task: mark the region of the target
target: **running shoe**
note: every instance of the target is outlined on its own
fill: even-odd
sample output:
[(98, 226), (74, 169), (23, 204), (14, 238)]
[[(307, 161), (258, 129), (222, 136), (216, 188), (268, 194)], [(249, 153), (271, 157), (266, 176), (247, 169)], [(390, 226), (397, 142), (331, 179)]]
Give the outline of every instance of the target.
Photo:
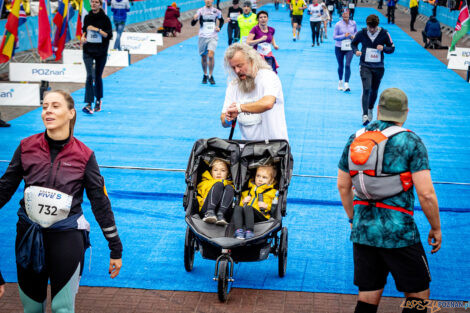
[(254, 233), (252, 231), (248, 230), (245, 232), (245, 239), (250, 239), (254, 237)]
[(341, 79), (338, 84), (338, 89), (339, 91), (343, 91), (344, 90), (343, 86), (343, 82)]
[(208, 80), (208, 76), (207, 75), (203, 75), (202, 85), (203, 84), (207, 84)]
[(8, 123), (0, 119), (0, 127), (9, 127), (12, 126)]
[(87, 105), (83, 107), (82, 111), (85, 113), (89, 114), (93, 114), (93, 110), (91, 106), (91, 104), (87, 104)]
[(211, 85), (215, 85), (216, 83), (212, 75), (211, 77), (210, 75), (209, 80), (209, 81)]
[(235, 232), (234, 236), (236, 239), (240, 239), (241, 240), (245, 239), (245, 235), (243, 229), (237, 229)]
[(317, 46), (320, 46), (320, 44), (318, 40), (317, 42)]
[(208, 211), (205, 215), (203, 219), (204, 222), (208, 223), (213, 224), (217, 222), (217, 218), (214, 213), (213, 211)]
[(296, 41), (296, 37), (293, 37), (293, 41), (295, 42)]
[(363, 115), (362, 118), (362, 122), (363, 126), (365, 126), (369, 124), (369, 122), (368, 115)]
[(373, 111), (372, 109), (368, 109), (368, 119), (370, 123), (373, 119)]
[(349, 84), (348, 82), (345, 82), (344, 87), (344, 91), (346, 92), (350, 91)]
[(316, 46), (315, 45), (315, 43), (312, 43), (312, 47)]
[(100, 100), (96, 100), (94, 110), (94, 112), (99, 112), (101, 111), (101, 107), (102, 101)]
[(217, 217), (216, 225), (223, 226), (227, 225), (228, 223), (225, 219), (223, 215), (224, 214), (219, 213), (218, 212)]

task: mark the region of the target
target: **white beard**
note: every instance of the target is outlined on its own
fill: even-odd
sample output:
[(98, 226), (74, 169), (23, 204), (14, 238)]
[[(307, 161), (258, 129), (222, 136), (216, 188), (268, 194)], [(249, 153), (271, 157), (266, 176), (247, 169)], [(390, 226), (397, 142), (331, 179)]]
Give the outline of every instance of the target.
[(255, 82), (255, 78), (254, 78), (250, 76), (246, 75), (246, 78), (243, 80), (238, 77), (238, 85), (241, 90), (245, 93), (249, 93), (253, 91), (255, 88), (256, 87)]

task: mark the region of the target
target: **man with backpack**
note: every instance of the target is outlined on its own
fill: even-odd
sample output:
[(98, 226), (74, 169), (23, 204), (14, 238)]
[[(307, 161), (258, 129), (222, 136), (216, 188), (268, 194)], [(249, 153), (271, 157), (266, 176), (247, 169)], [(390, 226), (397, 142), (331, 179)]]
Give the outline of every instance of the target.
[(426, 257), (413, 216), (414, 200), (413, 185), (416, 190), (422, 210), (426, 216), (431, 227), (428, 237), (428, 242), (432, 247), (431, 253), (435, 253), (440, 249), (442, 238), (438, 204), (430, 174), (430, 167), (426, 148), (420, 138), (414, 133), (402, 127), (406, 120), (408, 112), (408, 99), (404, 92), (396, 88), (388, 88), (380, 95), (377, 120), (350, 136), (339, 163), (338, 188), (342, 203), (351, 225), (351, 240), (353, 244), (354, 266), (354, 283), (360, 289), (355, 313), (376, 313), (389, 272), (394, 276), (397, 290), (404, 293), (407, 299), (403, 313), (426, 312), (425, 300), (430, 297), (429, 284), (431, 278)]

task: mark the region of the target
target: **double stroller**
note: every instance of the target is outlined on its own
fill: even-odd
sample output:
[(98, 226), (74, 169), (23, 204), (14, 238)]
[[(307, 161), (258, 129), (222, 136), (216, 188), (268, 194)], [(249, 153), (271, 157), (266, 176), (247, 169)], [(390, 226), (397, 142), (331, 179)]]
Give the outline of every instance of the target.
[[(194, 262), (195, 251), (199, 251), (204, 259), (216, 260), (214, 279), (218, 284), (218, 297), (221, 302), (226, 301), (233, 280), (233, 271), (234, 263), (266, 260), (270, 253), (278, 257), (278, 273), (280, 277), (284, 276), (286, 271), (288, 244), (288, 229), (282, 225), (282, 219), (286, 212), (286, 204), (288, 187), (292, 175), (293, 161), (288, 142), (284, 140), (260, 141), (247, 141), (225, 140), (217, 138), (196, 140), (189, 159), (185, 177), (187, 186), (183, 201), (183, 205), (185, 209), (185, 220), (187, 224), (184, 251), (184, 265), (187, 272), (192, 271)], [(222, 159), (228, 164), (235, 191), (234, 206), (240, 202), (241, 192), (247, 188), (250, 177), (254, 177), (257, 167), (268, 164), (273, 164), (277, 169), (276, 183), (275, 187), (278, 191), (278, 200), (276, 205), (273, 201), (271, 209), (271, 219), (254, 224), (254, 238), (243, 240), (234, 238), (235, 227), (231, 220), (226, 226), (205, 223), (199, 213), (199, 206), (197, 200), (197, 186), (204, 172), (209, 169), (209, 163), (215, 158)]]

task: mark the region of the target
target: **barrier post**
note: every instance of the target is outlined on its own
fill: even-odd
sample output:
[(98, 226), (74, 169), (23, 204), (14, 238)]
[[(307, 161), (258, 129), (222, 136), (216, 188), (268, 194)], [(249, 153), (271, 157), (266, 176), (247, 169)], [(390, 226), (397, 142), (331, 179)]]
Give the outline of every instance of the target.
[(469, 82), (470, 82), (470, 65), (469, 65), (467, 70), (467, 74), (466, 81)]

